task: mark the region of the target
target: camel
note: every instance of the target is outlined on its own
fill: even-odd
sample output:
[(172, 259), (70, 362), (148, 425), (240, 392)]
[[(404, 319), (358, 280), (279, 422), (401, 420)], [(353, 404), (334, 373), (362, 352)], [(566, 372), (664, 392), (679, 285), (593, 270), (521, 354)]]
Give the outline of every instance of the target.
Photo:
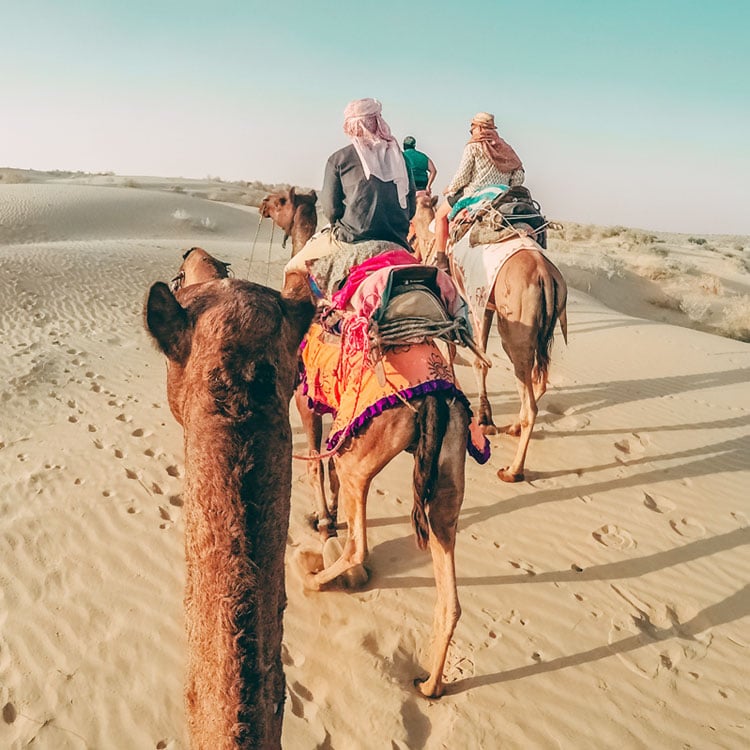
[(314, 190), (310, 193), (298, 193), (293, 185), (289, 190), (267, 195), (262, 201), (259, 207), (259, 212), (262, 217), (271, 218), (284, 232), (284, 247), (288, 237), (292, 238), (292, 257), (300, 250), (315, 231), (317, 224), (317, 215), (315, 206), (318, 197)]
[(417, 196), (415, 213), (410, 223), (410, 229), (408, 239), (415, 253), (415, 261), (433, 265), (435, 261), (435, 234), (429, 228), (435, 216), (435, 207), (437, 203), (438, 197), (432, 196), (425, 191), (420, 191)]
[[(317, 226), (317, 214), (315, 208), (317, 193), (299, 193), (293, 185), (289, 190), (267, 195), (260, 204), (259, 212), (262, 217), (269, 218), (285, 232), (285, 238), (292, 237), (292, 257), (298, 253), (315, 231)], [(307, 460), (308, 481), (313, 490), (313, 503), (314, 511), (311, 521), (323, 540), (336, 536), (338, 482), (333, 461), (329, 461), (329, 479), (331, 490), (330, 501), (326, 499), (325, 484), (325, 470), (321, 460)], [(308, 442), (311, 459), (319, 455), (323, 438), (321, 417), (309, 408), (307, 398), (300, 386), (295, 392), (295, 401)]]
[[(521, 403), (518, 421), (501, 429), (506, 433), (520, 437), (518, 447), (511, 463), (497, 472), (498, 477), (505, 482), (523, 481), (525, 460), (531, 435), (538, 411), (537, 403), (546, 391), (551, 348), (555, 324), (559, 321), (564, 340), (567, 344), (567, 287), (561, 273), (540, 250), (522, 249), (507, 260), (498, 273), (484, 313), (479, 339), (482, 350), (486, 352), (494, 312), (497, 311), (497, 326), (503, 348), (511, 362)], [(496, 434), (499, 430), (494, 423), (486, 385), (487, 367), (478, 357), (473, 363), (480, 394), (479, 399), (478, 421), (485, 434)]]
[(167, 359), (167, 388), (170, 410), (183, 428), (186, 475), (184, 492), (186, 574), (185, 609), (188, 649), (186, 708), (192, 747), (201, 749), (280, 748), (285, 688), (281, 657), (282, 615), (285, 607), (284, 562), (291, 493), (291, 432), (288, 411), (296, 376), (298, 347), (315, 311), (309, 300), (287, 300), (277, 291), (246, 281), (227, 278), (226, 266), (198, 248), (188, 252), (173, 291), (164, 283), (155, 283), (148, 292), (144, 313), (146, 328)]
[[(338, 506), (345, 516), (347, 538), (337, 559), (325, 568), (322, 554), (310, 552), (300, 556), (306, 589), (319, 591), (363, 565), (367, 556), (366, 509), (369, 489), (373, 478), (404, 450), (414, 454), (412, 517), (418, 548), (430, 548), (437, 593), (433, 622), (432, 643), (428, 677), (414, 681), (423, 696), (438, 699), (444, 692), (443, 673), (449, 645), (461, 613), (456, 582), (454, 553), (458, 518), (464, 495), (466, 447), (470, 415), (467, 406), (447, 393), (436, 392), (389, 409), (373, 418), (363, 429), (347, 439), (333, 458), (338, 484)], [(311, 412), (299, 388), (295, 397), (303, 419), (309, 419), (308, 441), (311, 452), (320, 449), (321, 418)], [(285, 294), (300, 300), (312, 298), (305, 274), (292, 273), (287, 275)]]

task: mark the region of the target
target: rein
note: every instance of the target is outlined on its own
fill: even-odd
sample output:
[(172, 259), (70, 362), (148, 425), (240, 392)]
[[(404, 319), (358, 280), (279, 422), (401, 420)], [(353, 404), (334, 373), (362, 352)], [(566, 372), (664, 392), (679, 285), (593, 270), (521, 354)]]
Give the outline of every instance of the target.
[[(259, 214), (259, 221), (255, 233), (252, 244), (250, 257), (248, 261), (246, 276), (249, 280), (250, 276), (251, 266), (255, 259), (255, 250), (260, 229), (264, 217)], [(269, 239), (267, 263), (266, 287), (268, 283), (270, 275), (270, 267), (271, 251), (275, 226), (275, 225), (272, 219), (271, 230)]]

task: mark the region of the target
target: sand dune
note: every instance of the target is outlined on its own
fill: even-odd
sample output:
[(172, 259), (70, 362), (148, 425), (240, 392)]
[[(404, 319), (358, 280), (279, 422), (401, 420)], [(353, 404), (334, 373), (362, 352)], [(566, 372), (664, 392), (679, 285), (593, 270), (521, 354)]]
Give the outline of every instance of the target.
[[(374, 482), (368, 504), (371, 582), (359, 593), (304, 594), (292, 555), (318, 542), (304, 520), (312, 505), (301, 465), (294, 466), (284, 658), (288, 684), (284, 748), (682, 748), (745, 748), (750, 726), (750, 693), (744, 673), (750, 666), (750, 390), (750, 347), (746, 343), (656, 321), (631, 295), (629, 316), (574, 288), (569, 301), (570, 345), (554, 344), (551, 388), (543, 401), (522, 485), (503, 485), (494, 476), (513, 454), (513, 439), (497, 435), (489, 465), (467, 464), (467, 489), (456, 548), (462, 615), (448, 659), (448, 694), (436, 703), (419, 698), (411, 683), (426, 649), (435, 590), (428, 555), (417, 550), (410, 528), (410, 456), (400, 456)], [(0, 185), (0, 706), (0, 748), (187, 748), (182, 692), (185, 656), (182, 611), (182, 435), (165, 402), (165, 364), (142, 330), (141, 308), (149, 284), (175, 275), (182, 249), (198, 244), (232, 264), (237, 275), (277, 286), (288, 250), (261, 225), (255, 211), (172, 192), (68, 182)], [(498, 341), (493, 337), (489, 392), (496, 417), (510, 419), (517, 407), (516, 389)], [(607, 295), (607, 273), (592, 268), (592, 291)], [(306, 449), (299, 419), (293, 414), (295, 450)], [(458, 373), (470, 397), (476, 394), (470, 367)], [(555, 257), (564, 265), (575, 251), (558, 247)]]

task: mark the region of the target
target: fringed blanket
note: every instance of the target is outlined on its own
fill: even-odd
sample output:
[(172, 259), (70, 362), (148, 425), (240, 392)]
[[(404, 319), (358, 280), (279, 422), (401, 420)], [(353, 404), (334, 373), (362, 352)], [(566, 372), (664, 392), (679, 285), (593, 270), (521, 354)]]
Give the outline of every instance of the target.
[[(336, 450), (347, 438), (356, 434), (373, 418), (387, 410), (426, 394), (440, 391), (449, 393), (464, 405), (470, 416), (471, 412), (468, 400), (458, 386), (451, 368), (433, 342), (399, 347), (387, 351), (380, 362), (382, 366), (380, 376), (370, 365), (364, 354), (352, 347), (346, 347), (346, 356), (341, 356), (340, 338), (327, 333), (319, 324), (312, 324), (302, 347), (302, 383), (311, 406), (319, 413), (329, 413), (334, 416), (327, 443), (328, 450)], [(489, 442), (473, 424), (467, 439), (467, 450), (480, 464), (489, 460)]]
[(452, 249), (454, 279), (463, 297), (468, 303), (477, 336), (481, 330), (484, 313), (498, 274), (505, 262), (516, 253), (527, 248), (543, 252), (542, 248), (529, 236), (513, 237), (500, 242), (470, 247), (468, 232)]

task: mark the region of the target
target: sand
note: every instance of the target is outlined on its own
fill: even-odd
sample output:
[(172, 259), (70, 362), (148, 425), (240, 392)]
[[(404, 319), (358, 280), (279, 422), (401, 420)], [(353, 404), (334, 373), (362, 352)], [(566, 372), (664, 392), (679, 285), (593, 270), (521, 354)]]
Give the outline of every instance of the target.
[[(506, 485), (494, 476), (515, 451), (512, 437), (494, 436), (489, 465), (467, 464), (467, 486), (457, 542), (457, 572), (463, 613), (449, 654), (447, 695), (438, 702), (420, 698), (411, 684), (428, 647), (434, 591), (429, 555), (418, 550), (409, 524), (411, 457), (399, 456), (373, 483), (368, 506), (371, 580), (362, 592), (305, 593), (292, 559), (296, 550), (318, 544), (304, 518), (312, 506), (301, 463), (294, 462), (284, 653), (288, 685), (284, 748), (391, 748), (745, 748), (750, 740), (750, 528), (750, 346), (740, 341), (658, 321), (649, 301), (619, 290), (629, 277), (598, 264), (574, 266), (575, 242), (562, 239), (552, 254), (571, 275), (588, 274), (569, 297), (570, 342), (555, 343), (551, 379), (528, 455), (526, 483)], [(165, 364), (142, 330), (141, 309), (149, 284), (174, 276), (183, 250), (197, 244), (232, 264), (237, 275), (277, 286), (288, 251), (254, 209), (190, 195), (186, 181), (35, 177), (26, 182), (0, 185), (0, 702), (0, 748), (187, 748), (184, 709), (182, 435), (165, 402)], [(493, 338), (489, 392), (496, 418), (509, 420), (518, 404), (511, 374), (498, 340)], [(722, 289), (741, 299), (744, 272), (737, 261), (727, 258), (737, 277), (721, 273)], [(650, 282), (688, 286), (699, 276), (689, 270)], [(678, 237), (668, 251), (719, 255)], [(585, 239), (603, 255), (614, 255), (617, 239)], [(457, 368), (469, 397), (477, 396), (470, 367)], [(298, 417), (292, 412), (296, 452), (306, 448)], [(726, 252), (741, 257), (735, 237)]]

